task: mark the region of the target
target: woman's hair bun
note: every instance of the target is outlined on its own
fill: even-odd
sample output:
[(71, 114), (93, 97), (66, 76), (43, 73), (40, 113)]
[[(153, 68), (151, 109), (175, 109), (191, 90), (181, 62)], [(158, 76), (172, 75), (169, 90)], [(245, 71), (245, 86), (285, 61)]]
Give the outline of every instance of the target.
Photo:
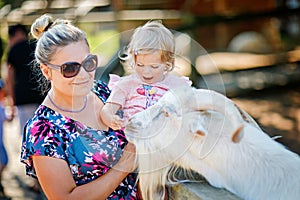
[(43, 34), (45, 32), (56, 25), (61, 24), (71, 24), (71, 21), (62, 19), (58, 19), (54, 20), (53, 17), (48, 14), (45, 14), (35, 20), (31, 27), (31, 34), (35, 39), (39, 39)]
[(42, 35), (45, 32), (51, 27), (53, 23), (53, 19), (50, 15), (46, 14), (43, 15), (35, 20), (31, 27), (31, 34), (35, 39), (39, 39)]

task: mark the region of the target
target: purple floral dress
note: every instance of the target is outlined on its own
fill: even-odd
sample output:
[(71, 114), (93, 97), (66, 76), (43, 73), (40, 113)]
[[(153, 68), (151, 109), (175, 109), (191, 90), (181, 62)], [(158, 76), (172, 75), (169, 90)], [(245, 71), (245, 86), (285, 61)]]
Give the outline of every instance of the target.
[[(108, 171), (119, 159), (122, 155), (123, 148), (128, 143), (122, 131), (114, 131), (110, 129), (106, 131), (92, 129), (79, 122), (62, 115), (43, 105), (41, 105), (35, 113), (34, 117), (29, 120), (24, 130), (21, 155), (21, 162), (26, 163), (26, 174), (35, 177), (36, 175), (31, 156), (36, 155), (48, 156), (65, 160), (69, 165), (75, 181), (77, 185), (85, 184), (96, 179)], [(110, 196), (108, 199), (119, 199), (130, 200), (138, 199), (136, 180), (137, 174), (133, 173), (128, 175)], [(92, 91), (105, 103), (110, 93), (108, 88), (105, 83), (98, 81), (94, 84)]]

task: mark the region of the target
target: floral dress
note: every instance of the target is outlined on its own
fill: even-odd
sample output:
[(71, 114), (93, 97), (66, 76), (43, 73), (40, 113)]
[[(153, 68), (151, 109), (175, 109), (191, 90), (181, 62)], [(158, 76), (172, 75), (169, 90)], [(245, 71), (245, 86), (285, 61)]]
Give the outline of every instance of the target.
[[(24, 131), (21, 155), (21, 162), (26, 163), (26, 174), (35, 177), (36, 175), (31, 156), (36, 155), (47, 156), (62, 159), (68, 163), (74, 179), (77, 185), (85, 184), (96, 179), (105, 173), (114, 166), (122, 155), (123, 148), (128, 143), (122, 131), (114, 131), (110, 129), (107, 131), (92, 129), (77, 121), (62, 115), (43, 105), (37, 109), (33, 118), (28, 121)], [(138, 199), (136, 180), (136, 174), (134, 173), (128, 175), (107, 199), (122, 199), (130, 200)], [(94, 84), (92, 91), (105, 103), (110, 93), (108, 88), (103, 82), (99, 81)]]

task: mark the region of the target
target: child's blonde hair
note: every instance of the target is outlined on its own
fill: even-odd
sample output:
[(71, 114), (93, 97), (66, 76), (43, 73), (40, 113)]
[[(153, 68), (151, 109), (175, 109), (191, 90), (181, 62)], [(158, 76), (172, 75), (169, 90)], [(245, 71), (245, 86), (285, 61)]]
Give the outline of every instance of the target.
[(127, 53), (132, 55), (127, 57), (130, 59), (131, 57), (131, 62), (135, 63), (135, 59), (136, 55), (141, 54), (146, 54), (155, 52), (160, 51), (161, 53), (161, 60), (167, 64), (167, 71), (171, 71), (173, 69), (174, 61), (175, 41), (174, 36), (171, 31), (164, 26), (160, 20), (152, 21), (154, 20), (148, 22), (144, 25), (136, 28), (131, 38), (131, 40), (127, 48)]

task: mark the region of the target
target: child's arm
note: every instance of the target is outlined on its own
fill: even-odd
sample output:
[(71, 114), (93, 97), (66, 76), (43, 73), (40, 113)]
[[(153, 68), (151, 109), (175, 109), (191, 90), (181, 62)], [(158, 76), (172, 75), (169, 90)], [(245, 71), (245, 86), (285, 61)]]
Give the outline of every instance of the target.
[(122, 80), (118, 75), (110, 74), (110, 79), (109, 84), (108, 84), (111, 90), (111, 93), (104, 106), (100, 114), (100, 117), (103, 123), (113, 129), (116, 130), (120, 129), (124, 127), (124, 120), (120, 111), (120, 109), (122, 109), (125, 104), (129, 89), (128, 90), (127, 86), (130, 85), (131, 79), (126, 78), (122, 77)]
[(119, 104), (116, 104), (107, 102), (103, 107), (101, 112), (100, 113), (100, 117), (104, 124), (105, 124), (111, 128), (115, 130), (122, 129), (120, 128), (124, 127), (124, 120), (122, 119), (116, 114), (117, 112), (121, 107)]

